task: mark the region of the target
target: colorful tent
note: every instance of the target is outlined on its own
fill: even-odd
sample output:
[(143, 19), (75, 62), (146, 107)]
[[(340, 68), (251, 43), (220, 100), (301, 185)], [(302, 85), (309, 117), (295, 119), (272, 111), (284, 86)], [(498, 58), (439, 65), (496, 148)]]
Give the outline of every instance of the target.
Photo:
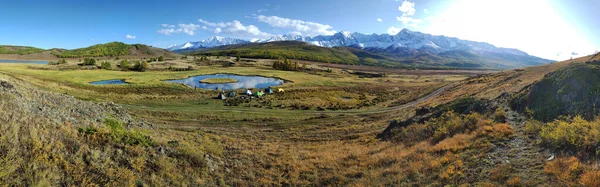
[(252, 91), (250, 90), (246, 90), (245, 94), (250, 96), (253, 95)]
[(255, 95), (257, 97), (262, 97), (263, 95), (263, 93), (259, 92), (255, 92), (254, 96)]
[(284, 89), (280, 88), (276, 91), (280, 93), (285, 92)]

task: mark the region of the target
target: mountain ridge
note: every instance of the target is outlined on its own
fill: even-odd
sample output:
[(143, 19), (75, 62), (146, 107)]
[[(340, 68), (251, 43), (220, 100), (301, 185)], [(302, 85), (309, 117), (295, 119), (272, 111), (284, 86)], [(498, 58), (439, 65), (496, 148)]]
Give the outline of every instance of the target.
[[(365, 34), (356, 32), (352, 33), (348, 31), (343, 31), (330, 35), (322, 35), (311, 37), (307, 37), (295, 35), (279, 35), (266, 39), (251, 41), (233, 38), (217, 36), (195, 42), (188, 42), (178, 45), (171, 45), (165, 49), (173, 51), (188, 49), (195, 49), (198, 45), (191, 46), (186, 44), (202, 44), (203, 48), (209, 48), (224, 45), (244, 44), (253, 43), (263, 43), (277, 41), (303, 41), (317, 46), (326, 47), (346, 46), (348, 47), (352, 46), (360, 48), (367, 48), (371, 47), (382, 48), (387, 48), (393, 46), (407, 47), (415, 49), (423, 48), (425, 46), (441, 49), (440, 52), (465, 48), (472, 47), (477, 51), (482, 50), (509, 53), (517, 55), (530, 55), (518, 49), (497, 47), (489, 43), (464, 40), (458, 38), (439, 35), (432, 35), (407, 29), (403, 29), (395, 35), (385, 34)], [(220, 40), (222, 45), (214, 45), (214, 40)], [(205, 43), (211, 43), (212, 45)]]
[(297, 41), (307, 43), (311, 45), (330, 48), (335, 47), (350, 47), (366, 51), (370, 53), (393, 58), (398, 58), (407, 59), (407, 58), (431, 55), (443, 58), (449, 57), (458, 64), (474, 64), (475, 61), (479, 61), (501, 69), (506, 68), (514, 68), (547, 64), (554, 61), (529, 55), (529, 54), (518, 49), (497, 47), (489, 43), (464, 40), (458, 38), (439, 35), (434, 35), (403, 29), (395, 35), (385, 34), (364, 34), (356, 32), (343, 31), (330, 35), (322, 35), (311, 37), (307, 37), (295, 35), (281, 35), (272, 37), (268, 39), (250, 41), (232, 38), (222, 37), (214, 37), (196, 42), (187, 42), (183, 44), (170, 46), (168, 50), (179, 53), (191, 53), (224, 46), (264, 43), (287, 41)]

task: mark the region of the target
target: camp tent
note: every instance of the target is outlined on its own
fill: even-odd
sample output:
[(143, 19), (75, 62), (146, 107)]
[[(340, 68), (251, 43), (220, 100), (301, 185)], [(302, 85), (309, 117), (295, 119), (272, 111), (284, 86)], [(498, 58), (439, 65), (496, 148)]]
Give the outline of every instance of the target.
[(233, 92), (229, 92), (227, 96), (230, 97), (235, 97), (236, 95), (236, 93), (232, 91)]
[(257, 97), (262, 97), (263, 95), (263, 93), (259, 92), (255, 92), (254, 96), (255, 95)]
[(276, 91), (280, 93), (284, 92), (285, 91), (281, 88), (280, 88)]
[(270, 88), (268, 88), (263, 91), (268, 94), (272, 94), (275, 92)]
[(245, 94), (250, 96), (253, 95), (252, 91), (250, 90), (246, 90)]
[(220, 93), (217, 97), (217, 99), (225, 100), (227, 98), (224, 93)]

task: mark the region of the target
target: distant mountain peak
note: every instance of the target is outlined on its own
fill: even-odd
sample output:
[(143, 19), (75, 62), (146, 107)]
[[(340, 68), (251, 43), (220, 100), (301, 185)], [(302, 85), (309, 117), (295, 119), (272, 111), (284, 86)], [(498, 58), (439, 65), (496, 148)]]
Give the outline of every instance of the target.
[(341, 31), (331, 35), (322, 35), (311, 37), (305, 37), (291, 34), (274, 36), (268, 39), (254, 40), (250, 41), (238, 39), (217, 36), (197, 42), (189, 42), (181, 45), (171, 46), (167, 49), (174, 51), (186, 50), (187, 51), (202, 48), (209, 48), (226, 45), (273, 42), (278, 41), (299, 41), (322, 47), (337, 47), (342, 46), (363, 49), (375, 49), (386, 50), (403, 54), (412, 54), (416, 52), (424, 52), (436, 55), (448, 52), (454, 54), (469, 54), (473, 53), (481, 55), (501, 55), (503, 54), (524, 57), (530, 57), (527, 53), (516, 49), (502, 48), (496, 47), (488, 43), (463, 40), (457, 38), (428, 34), (404, 28), (395, 35), (383, 34), (371, 34), (353, 33), (349, 31)]

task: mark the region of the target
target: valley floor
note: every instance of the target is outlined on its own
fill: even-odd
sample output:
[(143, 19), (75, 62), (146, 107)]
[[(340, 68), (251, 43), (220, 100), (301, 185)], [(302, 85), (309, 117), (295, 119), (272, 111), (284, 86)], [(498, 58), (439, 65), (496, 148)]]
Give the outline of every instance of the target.
[[(496, 103), (505, 112), (506, 122), (492, 121), (493, 114), (471, 114), (475, 122), (471, 129), (444, 136), (440, 141), (433, 141), (431, 137), (399, 141), (377, 139), (377, 135), (383, 132), (392, 120), (405, 120), (415, 116), (415, 110), (422, 106), (438, 106), (459, 98), (458, 94), (471, 91), (473, 95), (498, 96), (484, 91), (479, 92), (481, 81), (525, 80), (521, 70), (468, 78), (473, 74), (461, 72), (410, 74), (389, 73), (384, 78), (360, 78), (335, 68), (333, 73), (276, 71), (264, 66), (240, 67), (199, 66), (193, 71), (174, 72), (161, 70), (145, 72), (128, 72), (105, 70), (66, 70), (31, 68), (27, 65), (0, 65), (0, 120), (4, 125), (0, 126), (0, 162), (4, 167), (0, 171), (0, 182), (9, 185), (45, 185), (172, 186), (221, 185), (250, 186), (347, 186), (445, 186), (493, 186), (497, 185), (520, 186), (557, 186), (557, 178), (544, 172), (550, 152), (542, 148), (524, 134), (524, 119), (501, 102)], [(286, 89), (286, 94), (270, 96), (234, 106), (227, 106), (224, 101), (212, 99), (217, 92), (163, 83), (165, 79), (224, 72), (245, 75), (259, 75), (282, 78), (294, 82), (280, 86)], [(87, 82), (125, 77), (132, 85), (110, 86), (91, 86)], [(497, 86), (506, 90), (520, 90), (519, 84)], [(419, 129), (407, 132), (417, 138)], [(448, 117), (449, 121), (468, 118)]]

